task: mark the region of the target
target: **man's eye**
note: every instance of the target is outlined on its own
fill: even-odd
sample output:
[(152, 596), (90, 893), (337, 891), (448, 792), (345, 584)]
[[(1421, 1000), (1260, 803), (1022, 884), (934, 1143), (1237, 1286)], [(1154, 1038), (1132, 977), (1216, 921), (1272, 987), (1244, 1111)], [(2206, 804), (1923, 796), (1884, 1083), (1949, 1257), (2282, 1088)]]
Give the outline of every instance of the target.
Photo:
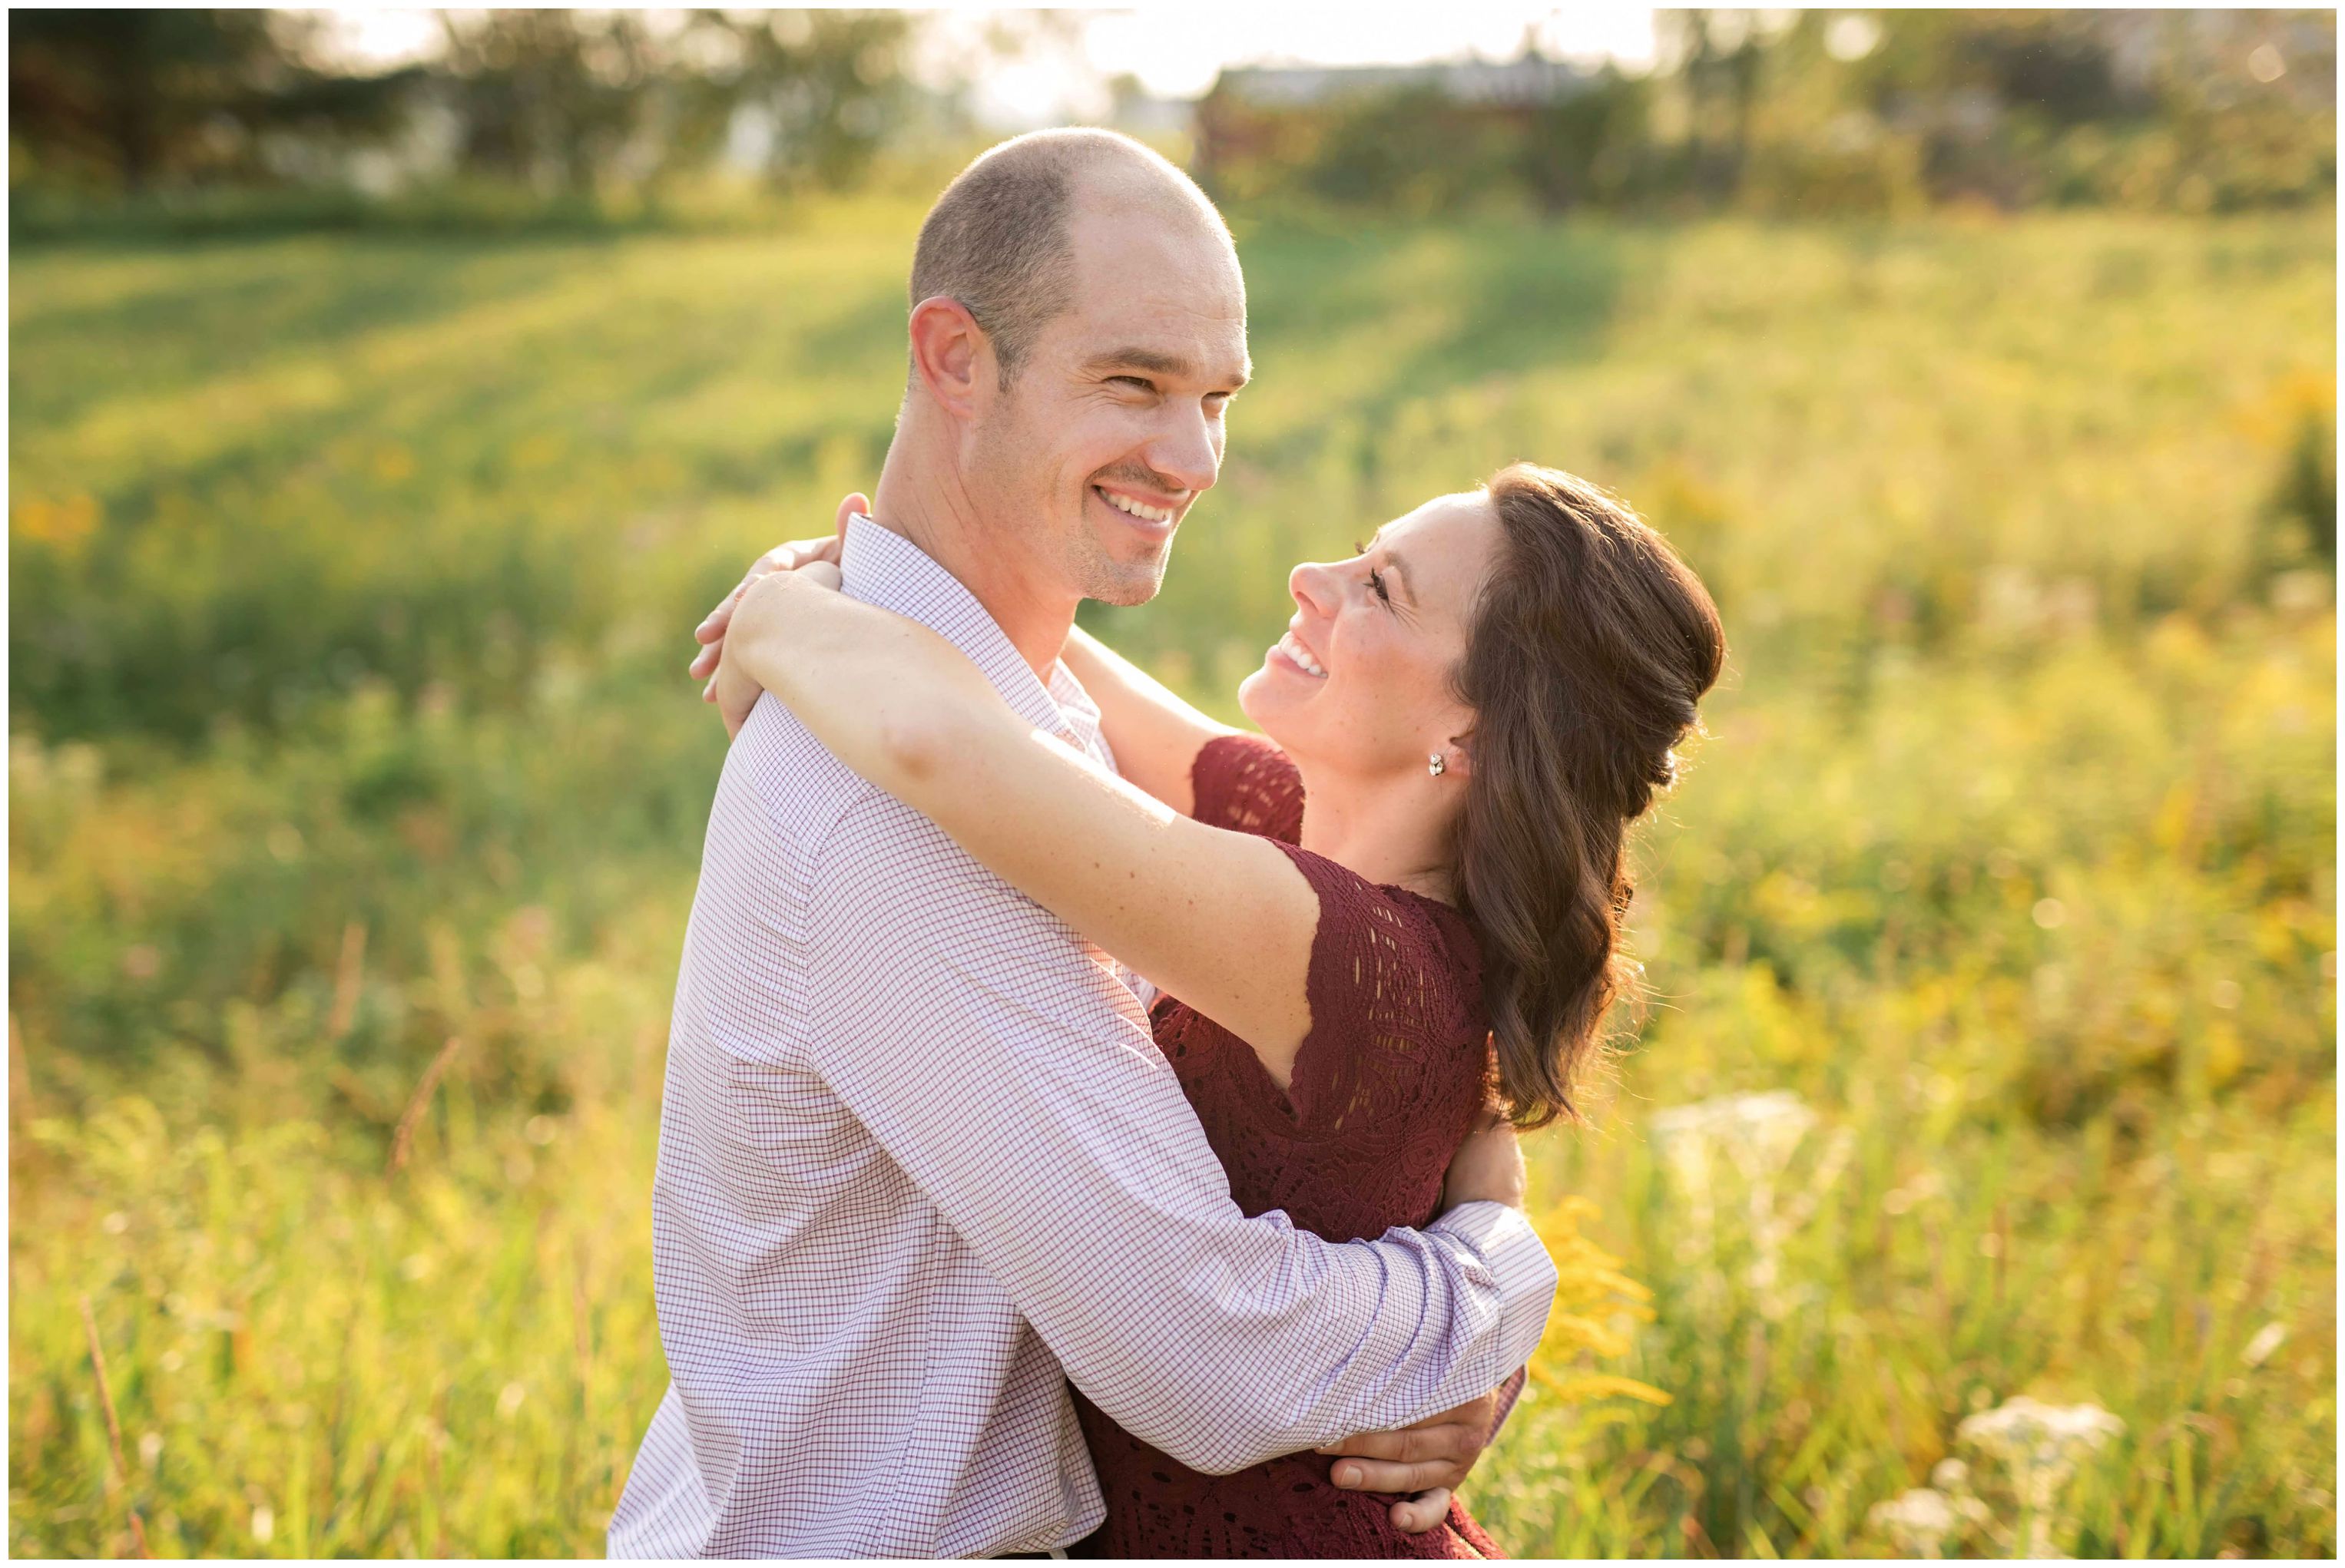
[(1154, 389), (1153, 384), (1142, 378), (1129, 376), (1116, 376), (1109, 379), (1113, 382), (1128, 386), (1142, 391), (1152, 392)]
[(1369, 577), (1370, 585), (1380, 600), (1389, 603), (1390, 597), (1380, 572), (1371, 571)]

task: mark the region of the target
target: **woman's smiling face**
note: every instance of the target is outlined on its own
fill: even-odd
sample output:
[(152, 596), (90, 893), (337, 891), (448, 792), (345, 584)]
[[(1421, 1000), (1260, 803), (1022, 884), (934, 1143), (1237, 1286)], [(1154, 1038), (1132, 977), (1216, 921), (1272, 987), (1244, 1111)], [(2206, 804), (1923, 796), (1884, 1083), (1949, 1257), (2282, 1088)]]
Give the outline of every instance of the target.
[(1471, 728), (1472, 713), (1456, 696), (1451, 676), (1464, 654), (1476, 601), (1504, 539), (1500, 524), (1486, 495), (1471, 492), (1437, 498), (1383, 527), (1359, 555), (1343, 561), (1299, 564), (1289, 576), (1290, 592), (1297, 606), (1285, 634), (1240, 687), (1240, 705), (1263, 732), (1297, 760), (1363, 778), (1426, 768), (1429, 753), (1445, 751)]

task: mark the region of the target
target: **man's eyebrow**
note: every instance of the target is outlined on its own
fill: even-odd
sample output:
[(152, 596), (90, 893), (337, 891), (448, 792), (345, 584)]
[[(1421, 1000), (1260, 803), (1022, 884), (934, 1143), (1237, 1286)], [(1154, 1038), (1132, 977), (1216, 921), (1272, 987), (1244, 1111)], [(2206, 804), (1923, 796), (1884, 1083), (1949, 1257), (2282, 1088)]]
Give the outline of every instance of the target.
[[(1135, 346), (1126, 346), (1095, 356), (1087, 362), (1085, 369), (1093, 372), (1121, 369), (1138, 369), (1166, 377), (1187, 378), (1199, 374), (1193, 362), (1177, 353)], [(1245, 385), (1250, 379), (1251, 364), (1241, 369), (1230, 383), (1229, 389), (1233, 390)]]
[(1118, 368), (1136, 369), (1169, 376), (1185, 376), (1193, 370), (1190, 361), (1178, 354), (1138, 347), (1122, 347), (1093, 357), (1085, 367), (1093, 370)]

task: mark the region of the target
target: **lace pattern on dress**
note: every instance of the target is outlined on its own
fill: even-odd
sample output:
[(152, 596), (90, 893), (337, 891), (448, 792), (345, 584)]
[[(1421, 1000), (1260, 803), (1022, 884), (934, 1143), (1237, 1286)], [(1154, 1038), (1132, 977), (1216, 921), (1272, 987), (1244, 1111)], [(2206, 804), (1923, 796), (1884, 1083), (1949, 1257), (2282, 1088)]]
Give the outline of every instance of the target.
[[(1239, 733), (1210, 742), (1193, 764), (1196, 820), (1278, 841), (1316, 893), (1320, 913), (1306, 980), (1312, 1021), (1284, 1096), (1245, 1043), (1172, 997), (1154, 1010), (1155, 1038), (1178, 1075), (1245, 1213), (1284, 1209), (1295, 1224), (1333, 1241), (1376, 1237), (1395, 1225), (1423, 1226), (1436, 1213), (1447, 1163), (1479, 1108), (1487, 1050), (1476, 943), (1457, 912), (1402, 889), (1379, 886), (1298, 845), (1305, 801), (1294, 764), (1263, 737)], [(1130, 1436), (1081, 1399), (1077, 1401), (1110, 1512), (1085, 1554), (1109, 1556), (1302, 1556), (1464, 1558), (1503, 1555), (1459, 1505), (1445, 1528), (1409, 1537), (1389, 1524), (1389, 1499), (1334, 1489), (1326, 1457), (1294, 1453), (1229, 1476), (1202, 1476)]]

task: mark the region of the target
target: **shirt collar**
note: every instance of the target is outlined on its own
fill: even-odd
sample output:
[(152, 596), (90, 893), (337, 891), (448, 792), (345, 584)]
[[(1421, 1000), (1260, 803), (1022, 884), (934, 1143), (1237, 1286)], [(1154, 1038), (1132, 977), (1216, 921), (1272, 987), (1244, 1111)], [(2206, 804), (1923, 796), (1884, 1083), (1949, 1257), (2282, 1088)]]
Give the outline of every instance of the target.
[(908, 539), (863, 515), (850, 517), (839, 560), (844, 592), (852, 597), (919, 621), (945, 637), (974, 663), (1016, 713), (1037, 727), (1059, 735), (1086, 751), (1101, 750), (1098, 708), (1062, 663), (1053, 663), (1046, 687), (979, 601), (952, 574)]

